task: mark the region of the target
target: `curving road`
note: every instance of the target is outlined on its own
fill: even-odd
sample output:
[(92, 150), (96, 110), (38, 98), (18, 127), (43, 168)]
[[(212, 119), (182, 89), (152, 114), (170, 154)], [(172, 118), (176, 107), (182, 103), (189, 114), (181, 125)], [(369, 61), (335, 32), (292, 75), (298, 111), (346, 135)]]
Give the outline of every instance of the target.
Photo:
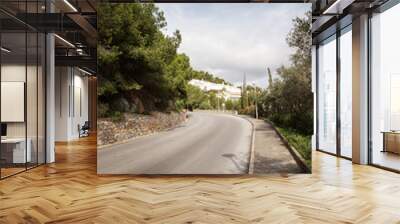
[(189, 114), (189, 120), (184, 124), (172, 130), (159, 133), (150, 136), (140, 137), (123, 144), (98, 149), (98, 173), (101, 174), (242, 174), (248, 172), (252, 130), (250, 122), (242, 118), (226, 114), (211, 113), (205, 112), (194, 112)]

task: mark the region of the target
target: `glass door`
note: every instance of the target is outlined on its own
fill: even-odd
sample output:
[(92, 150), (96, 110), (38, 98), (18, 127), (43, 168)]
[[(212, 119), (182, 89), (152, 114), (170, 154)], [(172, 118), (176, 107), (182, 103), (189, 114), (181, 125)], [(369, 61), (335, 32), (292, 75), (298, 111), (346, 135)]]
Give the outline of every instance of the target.
[(400, 33), (397, 27), (400, 20), (400, 4), (398, 4), (381, 13), (374, 14), (371, 20), (371, 48), (372, 67), (371, 76), (370, 118), (371, 122), (370, 137), (372, 142), (370, 152), (370, 161), (375, 165), (394, 170), (400, 171), (400, 65), (399, 61), (400, 43)]
[[(1, 49), (0, 66), (0, 96), (0, 112), (1, 133), (0, 156), (0, 178), (4, 178), (37, 166), (37, 165), (45, 163), (45, 62), (46, 58), (45, 47), (46, 42), (44, 34), (19, 21), (15, 20), (10, 16), (0, 12), (0, 16), (14, 22), (4, 23), (0, 23), (0, 45)], [(0, 4), (8, 9), (14, 9), (21, 13), (27, 12), (32, 13), (38, 13), (43, 11), (43, 1), (21, 2), (9, 1), (8, 3)]]
[(352, 38), (351, 25), (341, 31), (340, 42), (340, 107), (340, 153), (342, 157), (352, 158)]
[(27, 50), (26, 46), (27, 40), (25, 32), (2, 32), (1, 37), (1, 84), (1, 127), (2, 131), (1, 142), (1, 174), (3, 178), (20, 172), (26, 170), (26, 164), (31, 161), (31, 151), (26, 149), (30, 147), (27, 139), (26, 106), (26, 92), (27, 68), (26, 64), (27, 58)]
[(337, 130), (336, 103), (337, 86), (336, 85), (337, 80), (336, 63), (337, 58), (336, 57), (336, 34), (319, 45), (318, 50), (318, 114), (318, 149), (329, 153), (336, 154), (337, 147), (336, 134)]

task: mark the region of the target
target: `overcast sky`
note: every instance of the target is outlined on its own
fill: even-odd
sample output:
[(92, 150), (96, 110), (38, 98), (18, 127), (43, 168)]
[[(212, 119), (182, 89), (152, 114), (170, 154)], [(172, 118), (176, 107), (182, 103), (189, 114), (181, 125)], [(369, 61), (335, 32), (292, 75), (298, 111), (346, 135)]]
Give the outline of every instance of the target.
[(267, 87), (266, 66), (270, 67), (274, 74), (277, 67), (289, 64), (289, 57), (292, 51), (287, 45), (286, 37), (292, 26), (292, 19), (298, 16), (303, 16), (311, 8), (311, 4), (271, 4), (266, 3), (222, 4), (156, 4), (163, 11), (168, 25), (164, 32), (170, 35), (177, 29), (182, 33), (182, 43), (178, 51), (184, 53), (190, 57), (192, 66), (196, 69), (207, 71), (237, 85), (242, 83), (244, 73), (246, 73), (248, 85), (253, 82), (262, 87)]

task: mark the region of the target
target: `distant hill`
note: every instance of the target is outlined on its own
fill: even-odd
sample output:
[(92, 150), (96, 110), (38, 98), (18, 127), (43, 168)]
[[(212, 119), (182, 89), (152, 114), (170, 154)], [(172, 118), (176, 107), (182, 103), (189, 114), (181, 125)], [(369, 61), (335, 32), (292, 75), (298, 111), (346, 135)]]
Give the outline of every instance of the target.
[(192, 75), (192, 79), (195, 79), (207, 81), (214, 83), (221, 84), (232, 85), (232, 84), (228, 82), (221, 78), (215, 76), (207, 72), (201, 71), (193, 71)]

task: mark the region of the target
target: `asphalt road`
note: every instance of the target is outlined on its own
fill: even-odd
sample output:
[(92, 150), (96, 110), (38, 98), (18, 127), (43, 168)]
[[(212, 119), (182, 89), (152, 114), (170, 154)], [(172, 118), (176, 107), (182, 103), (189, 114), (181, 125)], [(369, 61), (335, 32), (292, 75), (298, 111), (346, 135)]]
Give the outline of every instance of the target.
[(174, 129), (148, 136), (140, 137), (125, 143), (98, 149), (98, 173), (101, 174), (242, 174), (248, 172), (250, 152), (252, 128), (250, 122), (244, 119), (233, 115), (204, 112), (194, 112), (189, 114), (189, 120), (184, 124)]

